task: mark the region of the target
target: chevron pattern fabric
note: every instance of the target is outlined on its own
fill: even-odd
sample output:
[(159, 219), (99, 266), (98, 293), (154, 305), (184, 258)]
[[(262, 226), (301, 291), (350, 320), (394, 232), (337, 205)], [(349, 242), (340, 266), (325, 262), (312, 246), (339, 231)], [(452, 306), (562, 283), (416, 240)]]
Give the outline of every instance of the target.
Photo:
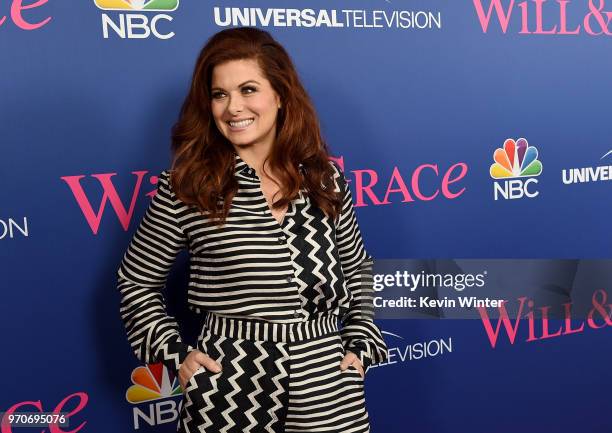
[(234, 339), (209, 334), (203, 344), (206, 348), (204, 352), (222, 365), (222, 372), (214, 374), (201, 368), (192, 377), (186, 387), (179, 432), (244, 432), (248, 431), (275, 432), (282, 432), (288, 397), (286, 391), (289, 379), (288, 364), (289, 357), (282, 343), (272, 344), (246, 340)]
[[(330, 327), (330, 316), (314, 319), (307, 330), (305, 326), (295, 327), (288, 325), (255, 330), (254, 321), (209, 317), (198, 343), (198, 349), (210, 356), (222, 365), (221, 373), (212, 373), (201, 367), (192, 377), (186, 386), (178, 429), (181, 433), (224, 432), (339, 432), (369, 432), (369, 424), (361, 375), (353, 366), (340, 371), (340, 363), (345, 353), (337, 325)], [(235, 338), (245, 333), (248, 326), (250, 339)]]

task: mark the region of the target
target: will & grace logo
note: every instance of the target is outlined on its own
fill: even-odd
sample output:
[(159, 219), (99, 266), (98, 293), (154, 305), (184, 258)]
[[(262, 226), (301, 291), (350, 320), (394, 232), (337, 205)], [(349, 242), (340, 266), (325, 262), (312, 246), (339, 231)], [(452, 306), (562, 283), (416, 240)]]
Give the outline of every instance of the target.
[(505, 34), (512, 32), (521, 35), (578, 35), (583, 34), (591, 36), (612, 36), (612, 30), (610, 26), (612, 18), (612, 10), (608, 10), (607, 0), (525, 0), (521, 1), (509, 0), (472, 0), (478, 21), (484, 33), (488, 33), (492, 28)]
[(160, 425), (173, 422), (177, 420), (181, 409), (182, 401), (177, 403), (172, 397), (182, 397), (182, 389), (176, 376), (161, 363), (155, 363), (135, 368), (131, 375), (132, 384), (126, 392), (126, 400), (134, 405), (133, 412), (134, 429), (140, 429), (141, 422), (150, 426)]
[(533, 198), (538, 196), (539, 192), (535, 188), (539, 180), (535, 178), (541, 174), (543, 168), (542, 163), (538, 160), (539, 154), (537, 148), (529, 145), (528, 141), (524, 138), (519, 138), (518, 140), (510, 139), (505, 140), (503, 147), (495, 150), (493, 157), (495, 162), (491, 166), (489, 171), (492, 178), (496, 180), (494, 183), (494, 199), (519, 199), (524, 197)]
[(587, 327), (591, 329), (599, 329), (612, 326), (612, 304), (608, 303), (608, 295), (606, 290), (600, 289), (594, 292), (591, 299), (592, 307), (588, 313), (585, 320), (578, 321), (572, 318), (572, 302), (562, 304), (563, 314), (562, 324), (552, 331), (549, 319), (552, 306), (536, 307), (534, 302), (526, 297), (517, 298), (518, 307), (513, 324), (506, 308), (507, 301), (503, 301), (501, 306), (497, 308), (499, 315), (496, 325), (493, 324), (487, 309), (483, 307), (477, 307), (478, 311), (491, 346), (495, 348), (502, 335), (506, 336), (512, 346), (518, 340), (519, 330), (522, 324), (527, 326), (525, 342), (534, 342), (584, 332)]
[(594, 166), (578, 168), (564, 169), (562, 171), (562, 182), (567, 185), (581, 183), (612, 181), (612, 150), (610, 150), (599, 159), (602, 160), (608, 160), (611, 162), (606, 165)]
[[(176, 34), (172, 31), (167, 31), (167, 24), (163, 26), (166, 30), (164, 34), (160, 21), (172, 22), (173, 18), (167, 12), (175, 11), (179, 5), (179, 0), (94, 0), (95, 5), (100, 9), (106, 11), (111, 11), (126, 12), (115, 14), (112, 16), (107, 13), (102, 13), (102, 24), (103, 38), (108, 39), (112, 33), (122, 39), (144, 39), (148, 38), (152, 35), (159, 39), (170, 39)], [(165, 12), (165, 13), (147, 14), (138, 12)]]
[(330, 158), (338, 163), (347, 178), (347, 182), (352, 182), (354, 187), (354, 207), (389, 205), (396, 202), (409, 203), (420, 201), (428, 202), (437, 199), (453, 200), (459, 198), (466, 190), (463, 181), (468, 172), (468, 165), (464, 162), (457, 162), (446, 167), (435, 163), (427, 163), (408, 170), (395, 166), (389, 171), (370, 169), (348, 169), (345, 165), (344, 156)]
[[(41, 7), (49, 1), (47, 0), (38, 0), (34, 2), (29, 1), (24, 4), (22, 0), (14, 0), (10, 1), (0, 1), (0, 28), (9, 21), (15, 24), (20, 29), (29, 31), (38, 29), (44, 26), (50, 22), (53, 17), (49, 16), (36, 22), (26, 19), (23, 15), (23, 11), (30, 11)], [(5, 15), (4, 9), (10, 4), (10, 9), (9, 16)]]
[[(61, 178), (69, 187), (89, 226), (94, 234), (98, 234), (101, 221), (108, 203), (109, 203), (120, 222), (124, 230), (127, 231), (134, 212), (137, 199), (141, 193), (143, 180), (148, 171), (133, 171), (132, 173), (135, 177), (135, 181), (127, 209), (111, 179), (118, 173), (112, 173), (94, 174), (89, 177), (96, 179), (96, 182), (103, 191), (101, 199), (95, 201), (100, 203), (97, 210), (94, 209), (90, 200), (81, 183), (85, 175), (63, 176)], [(158, 176), (149, 176), (149, 181), (152, 185), (156, 185), (158, 180)], [(157, 193), (155, 189), (145, 194), (150, 197)], [(87, 178), (87, 183), (90, 184), (91, 180)]]
[[(330, 158), (336, 161), (344, 172), (349, 182), (353, 183), (355, 192), (353, 198), (355, 207), (388, 205), (394, 203), (403, 203), (426, 202), (434, 200), (453, 200), (462, 196), (467, 190), (463, 182), (468, 172), (468, 164), (462, 161), (445, 166), (435, 163), (427, 163), (408, 170), (395, 166), (389, 171), (370, 169), (356, 169), (348, 171), (345, 167), (344, 156)], [(148, 175), (149, 171), (132, 171), (133, 181), (130, 197), (121, 198), (112, 179), (118, 173), (105, 173), (89, 175), (76, 175), (60, 177), (69, 188), (93, 234), (98, 234), (102, 218), (109, 204), (124, 230), (127, 231), (133, 216), (138, 197), (142, 195), (152, 197), (156, 193), (155, 189), (143, 193), (143, 182), (146, 176), (151, 185), (156, 185), (159, 177)], [(96, 210), (93, 203), (99, 203)], [(92, 189), (97, 192), (91, 194)]]

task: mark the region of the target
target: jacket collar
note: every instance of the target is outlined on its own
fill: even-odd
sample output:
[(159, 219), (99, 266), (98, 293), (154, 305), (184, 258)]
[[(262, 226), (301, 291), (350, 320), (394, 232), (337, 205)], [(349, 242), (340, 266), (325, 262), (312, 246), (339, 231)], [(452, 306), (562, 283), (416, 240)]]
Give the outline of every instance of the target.
[(251, 167), (234, 151), (235, 159), (235, 167), (234, 174), (237, 176), (242, 175), (251, 178), (257, 178), (255, 170)]

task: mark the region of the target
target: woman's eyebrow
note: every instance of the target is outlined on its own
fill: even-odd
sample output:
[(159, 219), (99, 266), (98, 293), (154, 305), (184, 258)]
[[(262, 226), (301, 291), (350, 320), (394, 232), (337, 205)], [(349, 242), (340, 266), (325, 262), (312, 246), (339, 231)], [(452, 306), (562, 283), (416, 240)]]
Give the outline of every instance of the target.
[[(261, 84), (255, 80), (248, 80), (242, 83), (237, 86), (239, 88), (251, 82), (257, 84)], [(218, 87), (214, 87), (210, 90), (225, 90), (222, 88)]]

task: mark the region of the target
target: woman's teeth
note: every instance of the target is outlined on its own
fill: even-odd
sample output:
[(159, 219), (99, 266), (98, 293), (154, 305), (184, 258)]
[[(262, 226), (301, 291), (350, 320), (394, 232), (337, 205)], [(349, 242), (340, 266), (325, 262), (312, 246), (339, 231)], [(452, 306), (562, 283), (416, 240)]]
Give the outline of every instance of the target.
[(236, 122), (234, 121), (229, 121), (229, 125), (234, 128), (242, 128), (247, 126), (251, 124), (254, 120), (252, 117), (251, 119), (247, 119)]

